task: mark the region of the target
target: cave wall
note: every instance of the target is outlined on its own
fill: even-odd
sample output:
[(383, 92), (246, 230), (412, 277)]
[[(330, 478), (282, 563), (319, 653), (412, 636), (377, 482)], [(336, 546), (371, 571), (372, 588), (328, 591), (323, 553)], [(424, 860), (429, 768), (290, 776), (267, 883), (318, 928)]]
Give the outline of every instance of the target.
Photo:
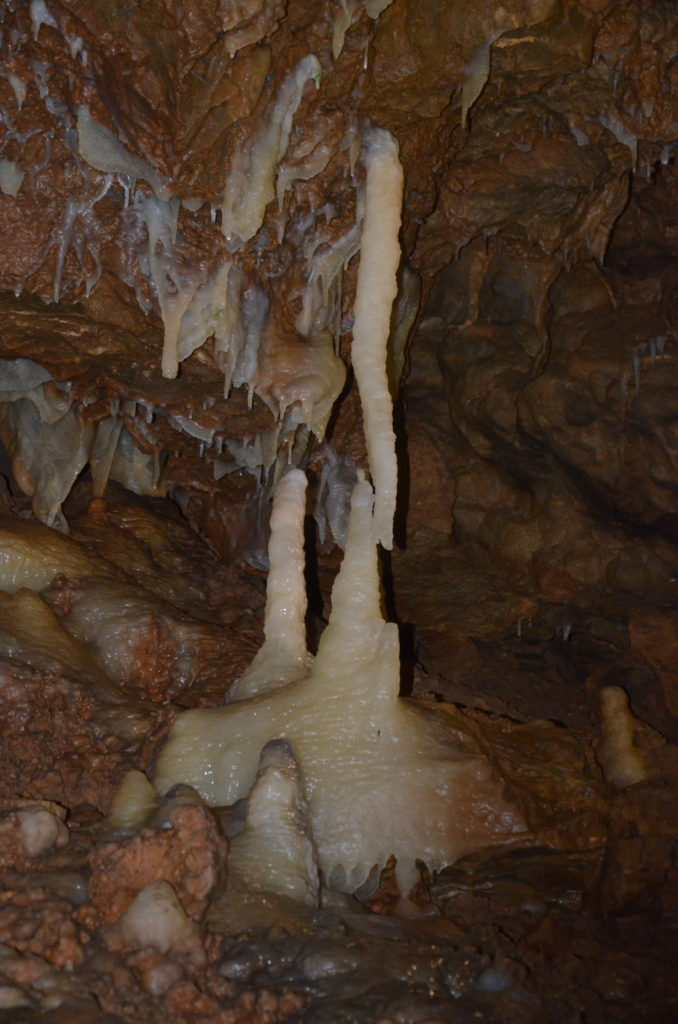
[[(675, 1020), (678, 559), (676, 329), (678, 4), (669, 0), (21, 0), (0, 2), (0, 723), (0, 1017), (4, 1020), (207, 1022), (515, 1020)], [(230, 744), (237, 730), (220, 724), (262, 652), (271, 496), (288, 465), (309, 476), (305, 553), (301, 549), (303, 497), (294, 522), (296, 572), (307, 560), (308, 617), (298, 578), (296, 633), (315, 655), (326, 628), (354, 481), (368, 463), (351, 350), (369, 148), (378, 129), (396, 140), (405, 175), (399, 280), (388, 353), (400, 466), (395, 550), (381, 554), (382, 610), (372, 541), (353, 558), (370, 575), (372, 611), (357, 610), (366, 656), (358, 673), (342, 634), (329, 661), (341, 684), (320, 709), (340, 768), (332, 769), (353, 840), (361, 791), (366, 845), (396, 833), (356, 895), (320, 892), (301, 770), (286, 742), (267, 743), (247, 799), (211, 811), (191, 785), (156, 793), (159, 752), (178, 721), (198, 722), (196, 750)], [(416, 850), (442, 827), (481, 822), (474, 841), (427, 858), (429, 870), (488, 840), (483, 830), (505, 803), (518, 828), (503, 847), (475, 851), (440, 872), (398, 873), (391, 856), (410, 817)], [(351, 746), (364, 711), (348, 698), (353, 681), (382, 690), (386, 673), (395, 714), (428, 724), (413, 749), (390, 720), (383, 739), (407, 759), (361, 761)], [(282, 900), (262, 857), (282, 835), (311, 891), (306, 906)], [(389, 623), (389, 662), (368, 631), (382, 617), (400, 625), (401, 691), (419, 698), (411, 705), (396, 698), (398, 643)], [(242, 739), (253, 758), (274, 727), (256, 708)], [(302, 691), (302, 742), (312, 735), (315, 697)], [(409, 893), (424, 918), (391, 917)], [(448, 756), (470, 777), (447, 785)], [(382, 729), (364, 720), (371, 743)]]

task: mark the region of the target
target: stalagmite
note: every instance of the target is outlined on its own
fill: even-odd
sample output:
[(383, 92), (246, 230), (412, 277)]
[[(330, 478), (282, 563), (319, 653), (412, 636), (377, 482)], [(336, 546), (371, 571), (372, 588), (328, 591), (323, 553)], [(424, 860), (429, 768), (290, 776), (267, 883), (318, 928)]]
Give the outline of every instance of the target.
[[(329, 886), (351, 892), (395, 854), (401, 892), (405, 898), (418, 876), (418, 859), (434, 871), (479, 845), (508, 838), (525, 830), (520, 812), (507, 803), (486, 759), (463, 737), (431, 713), (399, 698), (399, 644), (397, 626), (382, 619), (377, 544), (391, 548), (397, 483), (393, 408), (385, 369), (391, 310), (396, 295), (403, 174), (394, 139), (383, 129), (372, 130), (366, 154), (365, 208), (356, 296), (352, 356), (362, 404), (369, 461), (374, 488), (362, 478), (353, 490), (345, 554), (332, 594), (332, 613), (313, 663), (306, 650), (303, 533), (305, 477), (299, 470), (290, 471), (277, 486), (272, 515), (264, 644), (248, 670), (232, 688), (226, 708), (188, 710), (177, 720), (159, 757), (155, 784), (161, 795), (179, 783), (190, 784), (212, 805), (227, 806), (251, 794), (252, 814), (260, 804), (266, 814), (255, 815), (246, 838), (247, 859), (270, 863), (260, 887), (281, 891), (273, 848), (290, 863), (306, 855), (284, 839), (282, 822), (275, 826), (277, 778), (258, 758), (270, 741), (286, 740), (301, 773), (320, 867)], [(309, 878), (300, 862), (298, 876)]]
[(387, 549), (391, 549), (397, 485), (397, 466), (393, 425), (393, 409), (386, 371), (386, 356), (392, 305), (397, 292), (396, 274), (400, 258), (399, 234), (403, 188), (403, 173), (396, 142), (388, 132), (378, 128), (371, 133), (365, 160), (367, 170), (365, 208), (354, 312), (352, 359), (361, 400), (370, 470), (376, 493), (374, 527), (374, 538)]
[(106, 819), (106, 826), (109, 831), (116, 832), (139, 831), (145, 826), (148, 820), (157, 807), (158, 801), (156, 791), (143, 772), (136, 770), (130, 770), (126, 774), (114, 797)]
[(146, 949), (150, 947), (165, 953), (184, 955), (201, 966), (205, 959), (201, 942), (200, 929), (187, 915), (172, 886), (162, 879), (152, 882), (139, 892), (134, 901), (114, 927), (115, 937), (120, 939), (132, 949)]
[(602, 739), (597, 751), (597, 756), (607, 780), (618, 788), (622, 789), (648, 778), (648, 773), (643, 756), (634, 744), (634, 717), (629, 707), (628, 696), (622, 688), (617, 686), (605, 686), (599, 693)]
[(228, 864), (228, 887), (251, 891), (264, 891), (290, 897), (311, 906), (317, 905), (319, 897), (319, 879), (317, 858), (311, 837), (306, 800), (303, 795), (303, 782), (300, 771), (289, 744), (283, 740), (276, 740), (267, 744), (262, 751), (257, 777), (249, 796), (244, 830), (231, 840)]
[(307, 604), (303, 549), (306, 484), (305, 474), (299, 470), (291, 470), (280, 482), (276, 490), (271, 517), (271, 536), (269, 546), (269, 569), (264, 629), (265, 640), (251, 665), (229, 691), (228, 700), (241, 700), (283, 685), (306, 675), (312, 660), (306, 648), (305, 617)]
[[(268, 741), (284, 737), (291, 745), (304, 777), (313, 835), (324, 877), (331, 887), (350, 892), (364, 882), (375, 864), (381, 868), (393, 853), (398, 859), (398, 878), (404, 895), (417, 878), (416, 860), (422, 860), (434, 871), (468, 850), (515, 835), (525, 829), (520, 815), (505, 799), (486, 759), (436, 716), (399, 698), (399, 648), (397, 627), (381, 618), (377, 550), (374, 542), (373, 490), (365, 479), (354, 488), (346, 553), (333, 590), (333, 611), (308, 676), (221, 708), (188, 710), (178, 719), (159, 758), (155, 785), (162, 794), (178, 783), (189, 783), (212, 805), (226, 806), (248, 795), (256, 777), (260, 752)], [(297, 573), (300, 550), (286, 550), (290, 573)]]

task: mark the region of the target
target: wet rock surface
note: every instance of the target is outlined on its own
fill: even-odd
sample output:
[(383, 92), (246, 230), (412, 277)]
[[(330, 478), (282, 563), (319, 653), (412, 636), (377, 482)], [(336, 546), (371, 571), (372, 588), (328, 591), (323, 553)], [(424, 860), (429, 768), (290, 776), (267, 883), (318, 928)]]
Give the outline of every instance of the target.
[[(676, 1011), (678, 700), (676, 281), (678, 205), (675, 5), (638, 0), (433, 2), (125, 3), (9, 0), (0, 12), (0, 485), (0, 724), (0, 1022), (312, 1022), (673, 1021)], [(110, 836), (102, 819), (127, 771), (152, 771), (159, 744), (181, 708), (218, 705), (261, 643), (269, 506), (274, 481), (288, 463), (305, 467), (311, 479), (308, 528), (311, 635), (323, 631), (351, 486), (366, 457), (350, 352), (366, 143), (375, 125), (397, 138), (405, 174), (399, 302), (393, 316), (388, 370), (397, 405), (401, 484), (394, 553), (385, 559), (385, 600), (402, 629), (403, 687), (472, 734), (526, 815), (534, 846), (475, 854), (422, 883), (416, 901), (428, 915), (413, 922), (391, 915), (398, 895), (387, 870), (375, 892), (312, 913), (262, 896), (226, 900), (227, 840), (241, 825), (241, 811), (172, 804), (136, 834)], [(137, 897), (160, 881), (169, 884), (195, 928), (184, 947), (139, 947), (117, 923)], [(612, 685), (629, 694), (632, 738), (646, 777), (620, 791), (603, 772), (600, 693)], [(67, 531), (77, 548), (44, 557), (38, 580), (20, 579), (23, 562), (44, 539), (38, 519)], [(321, 442), (327, 405), (342, 389), (344, 363), (350, 373)], [(166, 350), (176, 327), (178, 376)], [(251, 183), (261, 183), (258, 205), (245, 202)]]

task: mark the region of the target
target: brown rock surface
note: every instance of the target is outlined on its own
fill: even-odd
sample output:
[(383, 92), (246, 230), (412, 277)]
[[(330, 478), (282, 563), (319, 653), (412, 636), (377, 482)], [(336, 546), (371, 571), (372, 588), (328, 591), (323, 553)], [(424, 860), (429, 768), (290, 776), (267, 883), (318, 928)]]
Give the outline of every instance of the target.
[(210, 897), (222, 878), (228, 843), (218, 832), (213, 814), (201, 806), (180, 806), (173, 809), (166, 828), (158, 829), (146, 828), (131, 839), (100, 843), (90, 854), (92, 875), (89, 888), (91, 900), (103, 923), (112, 924), (123, 914), (139, 891), (150, 882), (161, 879), (170, 883), (176, 891), (185, 910), (192, 918), (199, 920), (203, 915)]
[[(677, 645), (678, 295), (678, 18), (674, 3), (645, 0), (391, 0), (122, 2), (103, 0), (7, 0), (0, 15), (0, 509), (38, 551), (30, 512), (69, 531), (78, 554), (39, 590), (0, 595), (1, 899), (0, 1001), (14, 1021), (252, 1022), (323, 1019), (319, 1002), (357, 1022), (503, 1020), (669, 1021), (675, 1019)], [(328, 523), (327, 469), (346, 488), (367, 457), (350, 353), (366, 138), (374, 125), (396, 137), (405, 173), (400, 288), (388, 357), (400, 454), (399, 548), (384, 560), (385, 602), (402, 627), (405, 690), (451, 701), (523, 804), (540, 849), (483, 852), (452, 871), (431, 898), (444, 920), (417, 925), (357, 916), (311, 920), (278, 907), (244, 939), (216, 932), (207, 938), (208, 965), (203, 972), (148, 951), (108, 950), (84, 922), (113, 921), (148, 881), (166, 877), (197, 919), (210, 903), (226, 848), (210, 815), (198, 806), (174, 808), (170, 827), (104, 843), (95, 829), (125, 771), (147, 769), (177, 707), (217, 704), (260, 646), (270, 491), (288, 461), (307, 469), (319, 524)], [(611, 685), (628, 692), (650, 778), (619, 793), (604, 783), (598, 763), (598, 691)], [(322, 440), (286, 402), (313, 378), (316, 353), (333, 345), (349, 376)], [(308, 517), (311, 633), (322, 630), (339, 555), (328, 528), (322, 542)], [(71, 843), (31, 854), (18, 822), (50, 811), (50, 801), (66, 809)], [(161, 374), (162, 330), (187, 300), (179, 376)], [(94, 843), (89, 910), (77, 911), (54, 881), (75, 877), (82, 898), (84, 862)], [(234, 223), (259, 179), (266, 199), (242, 238)], [(295, 93), (294, 74), (312, 54), (317, 64)]]
[(636, 608), (629, 618), (629, 632), (632, 645), (642, 654), (659, 678), (662, 695), (668, 711), (673, 716), (678, 715), (678, 676), (676, 659), (678, 638), (678, 615), (676, 610), (668, 608)]
[(0, 870), (9, 867), (27, 867), (30, 860), (44, 854), (53, 847), (62, 847), (68, 843), (68, 830), (61, 819), (46, 808), (36, 804), (0, 812)]
[(102, 705), (94, 696), (83, 691), (78, 684), (54, 671), (50, 673), (24, 666), (4, 662), (0, 667), (0, 698), (2, 705), (3, 778), (2, 789), (7, 796), (55, 799), (70, 808), (86, 802), (102, 809), (107, 806), (116, 787), (126, 770), (136, 765), (139, 747), (145, 737), (155, 729), (154, 718), (147, 708), (131, 705)]
[(83, 944), (87, 942), (89, 937), (73, 919), (73, 907), (68, 901), (52, 897), (39, 888), (16, 893), (9, 891), (3, 893), (0, 908), (0, 941), (18, 951), (37, 954), (56, 967), (72, 970), (80, 964), (84, 957)]

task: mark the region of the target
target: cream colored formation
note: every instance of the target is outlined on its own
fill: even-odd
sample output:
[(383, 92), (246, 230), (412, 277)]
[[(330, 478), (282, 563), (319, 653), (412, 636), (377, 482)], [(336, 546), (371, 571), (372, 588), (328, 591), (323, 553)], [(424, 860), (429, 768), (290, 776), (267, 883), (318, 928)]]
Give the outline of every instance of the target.
[[(302, 311), (298, 317), (299, 345), (286, 348), (265, 346), (269, 301), (264, 291), (245, 277), (237, 262), (238, 250), (260, 232), (270, 205), (276, 196), (281, 210), (285, 194), (296, 178), (308, 179), (323, 170), (334, 153), (320, 141), (305, 158), (285, 163), (295, 113), (310, 82), (320, 83), (321, 67), (316, 55), (308, 53), (286, 77), (264, 111), (260, 126), (234, 157), (227, 176), (221, 208), (223, 233), (230, 256), (213, 266), (195, 271), (182, 248), (178, 230), (181, 200), (168, 194), (167, 183), (146, 161), (131, 154), (114, 134), (93, 119), (87, 107), (78, 108), (79, 153), (84, 162), (106, 176), (107, 187), (116, 178), (123, 182), (131, 198), (131, 217), (141, 226), (149, 241), (139, 263), (155, 294), (165, 330), (161, 366), (164, 377), (176, 378), (181, 362), (213, 336), (215, 360), (223, 369), (227, 396), (232, 385), (248, 387), (250, 402), (256, 390), (280, 423), (278, 443), (285, 443), (302, 424), (322, 438), (328, 417), (345, 381), (345, 367), (335, 351), (341, 303), (341, 275), (346, 264), (362, 246), (356, 306), (365, 306), (365, 315), (358, 318), (368, 337), (354, 332), (352, 359), (361, 392), (367, 390), (371, 400), (364, 403), (368, 446), (381, 442), (382, 451), (369, 452), (374, 471), (379, 477), (376, 522), (377, 538), (390, 548), (394, 502), (395, 452), (387, 423), (391, 406), (383, 363), (389, 323), (370, 323), (369, 314), (390, 306), (374, 307), (364, 297), (387, 282), (395, 297), (395, 275), (400, 255), (392, 221), (399, 220), (403, 174), (389, 133), (375, 129), (364, 141), (366, 182), (356, 181), (356, 224), (343, 238), (326, 240), (322, 223), (306, 228), (303, 249), (308, 265), (308, 281), (302, 296)], [(352, 167), (361, 141), (354, 125), (350, 139)], [(389, 3), (373, 2), (366, 5), (369, 16), (376, 19)], [(153, 195), (134, 191), (138, 178), (149, 182)], [(352, 4), (344, 12), (350, 21), (358, 5)], [(379, 242), (379, 235), (391, 240), (390, 249)], [(389, 173), (377, 172), (379, 162)], [(363, 190), (372, 194), (366, 203)]]
[[(261, 795), (260, 753), (271, 741), (286, 740), (296, 756), (319, 866), (329, 887), (351, 892), (395, 854), (400, 891), (405, 898), (418, 878), (417, 860), (435, 871), (473, 847), (511, 837), (525, 829), (520, 814), (506, 802), (485, 758), (471, 750), (432, 713), (399, 698), (399, 630), (382, 616), (377, 543), (391, 544), (397, 479), (391, 400), (386, 379), (386, 348), (398, 261), (402, 176), (395, 140), (384, 130), (373, 131), (366, 153), (367, 186), (355, 315), (353, 356), (363, 409), (372, 485), (364, 478), (354, 487), (345, 555), (332, 591), (332, 613), (314, 659), (307, 653), (303, 627), (306, 604), (303, 571), (304, 474), (292, 469), (279, 483), (273, 506), (264, 644), (245, 675), (231, 688), (226, 708), (189, 710), (178, 719), (160, 756), (155, 783), (160, 795), (180, 783), (192, 785), (210, 805), (229, 805), (251, 793), (251, 813), (263, 803), (269, 818), (276, 821), (274, 788)], [(259, 886), (299, 898), (298, 871), (283, 866), (295, 844), (271, 846), (269, 833)], [(261, 822), (247, 828), (250, 859), (254, 858)], [(314, 889), (306, 884), (303, 900), (314, 902)], [(303, 824), (300, 818), (299, 848), (305, 850)]]
[[(299, 293), (296, 345), (267, 337), (270, 296), (238, 266), (238, 251), (260, 231), (277, 198), (280, 225), (285, 232), (284, 196), (296, 177), (305, 180), (324, 169), (332, 155), (323, 141), (288, 156), (294, 116), (307, 88), (319, 83), (321, 65), (313, 54), (304, 57), (272, 95), (258, 127), (230, 164), (221, 211), (228, 258), (195, 271), (182, 248), (178, 224), (181, 203), (149, 164), (133, 154), (83, 106), (77, 112), (80, 158), (104, 176), (104, 191), (116, 177), (125, 186), (132, 221), (141, 229), (140, 268), (152, 286), (165, 327), (162, 374), (175, 377), (181, 361), (212, 336), (215, 358), (224, 371), (226, 394), (234, 383), (260, 395), (278, 421), (270, 440), (240, 454), (251, 469), (275, 461), (280, 444), (302, 426), (321, 436), (346, 374), (336, 350), (342, 315), (342, 272), (359, 251), (351, 356), (361, 401), (371, 482), (362, 477), (353, 489), (344, 558), (333, 588), (331, 616), (314, 657), (308, 652), (305, 631), (304, 526), (307, 478), (293, 468), (277, 484), (272, 511), (264, 643), (249, 668), (229, 690), (225, 707), (187, 711), (178, 718), (160, 755), (153, 786), (140, 772), (129, 773), (115, 799), (108, 823), (112, 829), (135, 830), (151, 823), (159, 799), (177, 784), (190, 784), (210, 806), (228, 806), (247, 797), (248, 809), (243, 831), (232, 839), (228, 878), (233, 889), (268, 890), (312, 905), (318, 903), (321, 879), (330, 887), (351, 893), (396, 855), (398, 884), (405, 900), (418, 877), (419, 860), (435, 871), (472, 848), (518, 835), (525, 829), (521, 814), (507, 802), (486, 758), (435, 714), (399, 697), (400, 666), (398, 628), (383, 619), (377, 545), (391, 548), (398, 481), (392, 407), (386, 364), (392, 309), (396, 297), (403, 177), (396, 140), (382, 127), (352, 125), (344, 142), (356, 201), (355, 221), (341, 237), (328, 224), (337, 214), (331, 203), (310, 218), (301, 247), (307, 277)], [(111, 604), (121, 599), (119, 588), (94, 581), (86, 613), (76, 607), (65, 624), (105, 660), (123, 625)], [(181, 928), (181, 908), (162, 882), (142, 892), (122, 923), (127, 942), (146, 941), (147, 920), (157, 917), (162, 949)], [(120, 429), (114, 414), (95, 438), (87, 436), (73, 468), (78, 472), (89, 458), (99, 491), (110, 475), (129, 476), (134, 489), (134, 451), (123, 466)], [(66, 540), (58, 551), (51, 544), (33, 568), (23, 562), (23, 538), (19, 532), (11, 545), (11, 586), (44, 584), (58, 556), (77, 561)], [(342, 6), (333, 41), (336, 58), (358, 5), (350, 0)], [(51, 382), (39, 378), (29, 394), (19, 396), (33, 416)], [(368, 0), (367, 13), (377, 19), (390, 0)], [(46, 615), (39, 598), (22, 590), (21, 601)], [(54, 487), (54, 518), (66, 493), (60, 485)], [(206, 443), (199, 427), (184, 422), (179, 425)], [(138, 178), (146, 180), (152, 194), (134, 190)], [(48, 392), (70, 414), (66, 397)], [(11, 394), (6, 418), (16, 414)], [(74, 575), (96, 575), (88, 565)]]
[(392, 306), (397, 293), (396, 275), (400, 259), (399, 235), (403, 189), (403, 173), (395, 140), (385, 130), (376, 130), (371, 134), (366, 155), (366, 189), (365, 212), (354, 311), (352, 361), (360, 394), (370, 469), (376, 492), (374, 524), (375, 541), (390, 549), (392, 545), (397, 483), (397, 469), (392, 404), (386, 369), (386, 359)]
[(268, 550), (269, 568), (264, 628), (264, 642), (250, 666), (231, 688), (227, 696), (229, 701), (238, 700), (273, 689), (306, 676), (312, 659), (306, 648), (305, 619), (307, 604), (304, 570), (304, 522), (306, 503), (306, 476), (299, 470), (291, 470), (280, 481), (276, 490), (271, 517), (271, 536)]
[(645, 780), (650, 776), (642, 753), (635, 744), (634, 733), (638, 723), (631, 712), (627, 693), (619, 686), (610, 685), (602, 688), (599, 692), (601, 727), (601, 740), (597, 749), (597, 757), (607, 781), (621, 789)]
[[(341, 145), (350, 152), (348, 177), (355, 192), (356, 220), (338, 239), (327, 225), (338, 214), (330, 202), (311, 214), (299, 250), (308, 274), (298, 297), (296, 348), (266, 337), (271, 297), (239, 267), (237, 253), (262, 229), (277, 200), (278, 220), (268, 221), (281, 242), (286, 232), (285, 195), (296, 179), (305, 181), (323, 172), (335, 154), (326, 140), (307, 138), (295, 154), (288, 154), (295, 113), (322, 73), (317, 56), (308, 53), (278, 85), (252, 135), (230, 162), (221, 208), (227, 258), (195, 270), (178, 233), (180, 206), (197, 213), (202, 201), (172, 196), (165, 179), (81, 106), (75, 112), (79, 159), (103, 176), (90, 196), (66, 206), (57, 255), (53, 298), (59, 299), (62, 272), (76, 217), (88, 218), (116, 178), (123, 187), (134, 230), (140, 229), (138, 264), (157, 302), (164, 326), (162, 374), (173, 379), (182, 362), (211, 337), (227, 395), (234, 384), (260, 396), (278, 422), (272, 430), (229, 450), (252, 473), (274, 465), (280, 445), (303, 426), (321, 438), (346, 374), (337, 350), (342, 313), (342, 273), (360, 251), (354, 313), (352, 360), (362, 405), (371, 483), (362, 477), (353, 490), (343, 564), (333, 587), (331, 616), (314, 658), (307, 649), (304, 538), (306, 477), (293, 468), (280, 479), (273, 499), (264, 644), (244, 674), (229, 688), (224, 707), (186, 711), (177, 721), (159, 758), (154, 784), (140, 772), (129, 772), (112, 803), (108, 826), (127, 833), (154, 824), (159, 799), (177, 784), (190, 784), (209, 805), (224, 807), (247, 798), (245, 826), (231, 841), (228, 870), (232, 890), (269, 891), (315, 906), (324, 885), (351, 893), (394, 857), (403, 903), (419, 877), (418, 861), (434, 872), (472, 848), (521, 836), (526, 825), (482, 753), (434, 712), (400, 698), (398, 629), (382, 615), (377, 545), (392, 547), (398, 469), (386, 359), (393, 302), (396, 296), (403, 179), (396, 140), (384, 129), (351, 125)], [(0, 530), (0, 624), (16, 655), (30, 649), (40, 666), (58, 659), (114, 697), (119, 695), (100, 665), (115, 679), (134, 638), (130, 625), (147, 607), (130, 586), (111, 579), (82, 549), (45, 527), (10, 521)], [(89, 462), (97, 495), (112, 477), (139, 493), (158, 493), (157, 467), (125, 431), (116, 409), (95, 428), (83, 424), (66, 393), (42, 368), (24, 359), (0, 366), (0, 434), (12, 458), (13, 473), (42, 521), (66, 528), (60, 507), (79, 471)], [(157, 880), (142, 890), (117, 926), (122, 942), (134, 948), (182, 949), (201, 959), (200, 937), (168, 883)], [(607, 780), (622, 788), (647, 778), (646, 762), (634, 742), (634, 723), (624, 691), (612, 686), (601, 691), (602, 740), (597, 752)], [(513, 24), (502, 7), (487, 38), (470, 55), (462, 85), (462, 126), (489, 78), (492, 47)], [(58, 574), (83, 581), (79, 601), (60, 619), (39, 595)], [(263, 22), (241, 29), (224, 21), (229, 53), (254, 43), (275, 26), (275, 12), (264, 11)], [(339, 0), (332, 30), (332, 53), (337, 60), (361, 3)], [(0, 160), (0, 191), (13, 197), (21, 188), (25, 172), (14, 161)], [(31, 0), (34, 39), (44, 24), (61, 31), (43, 0)], [(172, 422), (205, 444), (214, 436), (182, 416)], [(635, 139), (608, 119), (604, 124), (635, 154)], [(363, 0), (362, 7), (376, 19), (392, 0)], [(27, 84), (10, 75), (20, 110)], [(67, 40), (87, 62), (81, 39)], [(353, 173), (361, 153), (364, 176)], [(31, 840), (39, 841), (31, 810)], [(139, 178), (148, 183), (145, 192), (134, 190)]]
[[(269, 742), (282, 737), (290, 743), (300, 766), (320, 868), (329, 887), (351, 892), (366, 880), (375, 866), (381, 868), (393, 853), (398, 859), (397, 874), (402, 894), (407, 895), (418, 876), (417, 859), (436, 870), (477, 846), (511, 837), (524, 828), (520, 814), (506, 802), (485, 758), (464, 748), (460, 738), (432, 713), (399, 698), (399, 646), (397, 626), (384, 621), (381, 611), (377, 549), (373, 541), (373, 490), (364, 479), (354, 490), (346, 553), (332, 592), (332, 614), (310, 669), (303, 678), (271, 685), (276, 665), (256, 693), (249, 685), (247, 697), (222, 708), (189, 710), (177, 720), (159, 759), (155, 784), (161, 795), (180, 782), (194, 786), (209, 805), (229, 805), (248, 795), (256, 778), (260, 751)], [(271, 874), (270, 888), (289, 894), (284, 871)], [(299, 596), (296, 592), (290, 611), (296, 619)], [(298, 561), (299, 549), (289, 549), (290, 563)], [(281, 594), (273, 585), (268, 598), (277, 601)], [(283, 659), (278, 679), (286, 673), (287, 663)]]

